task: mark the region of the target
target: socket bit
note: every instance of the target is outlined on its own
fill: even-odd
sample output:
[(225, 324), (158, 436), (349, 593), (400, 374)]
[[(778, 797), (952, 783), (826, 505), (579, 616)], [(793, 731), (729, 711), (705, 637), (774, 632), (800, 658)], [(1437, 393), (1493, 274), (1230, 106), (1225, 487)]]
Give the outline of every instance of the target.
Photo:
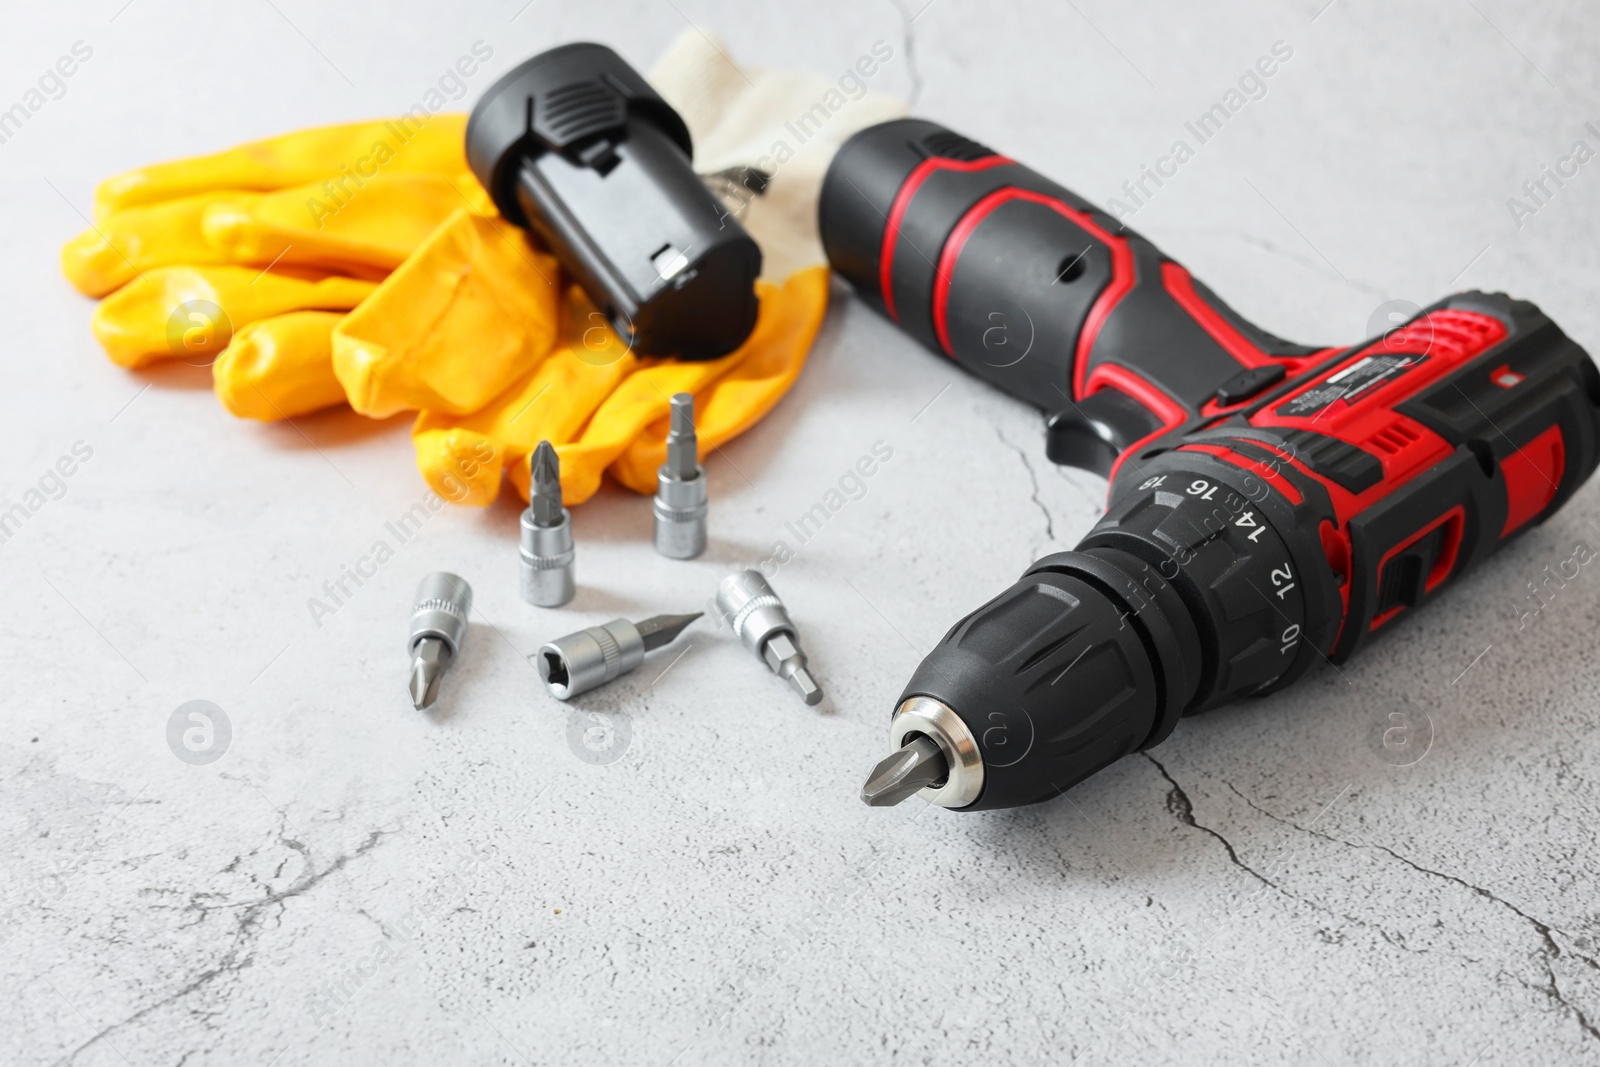
[(563, 505), (559, 476), (559, 459), (549, 441), (540, 441), (530, 460), (530, 504), (521, 517), (520, 561), (521, 565), (521, 592), (524, 600), (536, 606), (557, 607), (568, 603), (575, 596), (574, 551), (570, 515)]
[(654, 540), (658, 553), (677, 560), (697, 558), (705, 550), (707, 539), (707, 479), (697, 457), (697, 438), (694, 423), (694, 397), (688, 393), (678, 393), (672, 397), (670, 404), (670, 429), (666, 441), (666, 462), (658, 469), (658, 490), (654, 500)]
[(936, 787), (948, 778), (948, 763), (938, 745), (924, 735), (916, 735), (904, 746), (881, 761), (875, 766), (861, 792), (862, 800), (870, 806), (894, 806), (926, 787)]
[(426, 709), (436, 701), (441, 678), (460, 650), (467, 632), (467, 619), (472, 605), (472, 589), (464, 579), (448, 572), (434, 572), (423, 578), (418, 587), (412, 614), (407, 648), (412, 657), (408, 689), (416, 709)]
[(807, 658), (799, 645), (797, 631), (781, 601), (761, 574), (755, 570), (745, 570), (729, 576), (719, 584), (716, 596), (718, 610), (745, 646), (759, 657), (774, 674), (787, 679), (808, 705), (816, 705), (824, 694), (807, 669)]
[(682, 615), (659, 615), (636, 624), (621, 618), (576, 632), (542, 645), (535, 654), (536, 667), (552, 695), (561, 700), (567, 700), (609, 682), (638, 668), (646, 654), (671, 642), (702, 613)]

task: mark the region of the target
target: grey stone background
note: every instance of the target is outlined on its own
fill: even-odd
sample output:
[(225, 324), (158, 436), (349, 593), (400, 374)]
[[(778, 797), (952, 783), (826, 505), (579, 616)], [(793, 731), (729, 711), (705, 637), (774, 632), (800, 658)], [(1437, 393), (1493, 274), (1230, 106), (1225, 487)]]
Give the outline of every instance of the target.
[[(983, 4), (965, 0), (760, 5), (713, 0), (333, 4), (99, 0), (13, 7), (0, 38), (0, 108), (80, 39), (94, 57), (0, 149), (0, 287), (7, 381), (0, 393), (0, 507), (16, 501), (80, 440), (93, 456), (0, 550), (0, 675), (6, 687), (0, 756), (0, 1061), (10, 1064), (695, 1063), (1600, 1063), (1596, 626), (1600, 577), (1585, 567), (1533, 616), (1526, 586), (1600, 538), (1600, 487), (1586, 486), (1563, 512), (1348, 665), (1317, 670), (1289, 693), (1185, 722), (1171, 739), (1041, 808), (965, 816), (912, 804), (870, 811), (855, 798), (905, 676), (946, 627), (1048, 550), (1071, 547), (1100, 512), (1103, 484), (1045, 461), (1040, 418), (925, 354), (841, 293), (801, 382), (771, 418), (711, 462), (714, 543), (700, 562), (669, 563), (649, 548), (649, 504), (614, 488), (577, 511), (581, 591), (569, 611), (535, 611), (516, 597), (513, 505), (439, 514), (320, 628), (306, 604), (422, 496), (403, 417), (375, 425), (342, 413), (259, 427), (223, 413), (202, 370), (120, 371), (101, 355), (55, 259), (109, 173), (293, 128), (402, 111), (479, 38), (496, 53), (473, 91), (528, 53), (575, 38), (605, 39), (642, 67), (689, 24), (718, 34), (743, 62), (841, 72), (880, 38), (896, 50), (877, 84), (1103, 202), (1153, 162), (1277, 40), (1294, 58), (1134, 216), (1133, 223), (1264, 326), (1302, 341), (1353, 342), (1383, 304), (1478, 286), (1534, 298), (1583, 345), (1600, 352), (1600, 161), (1519, 220), (1506, 202), (1582, 141), (1600, 151), (1600, 13), (1592, 4), (1482, 0)], [(803, 707), (724, 633), (691, 629), (680, 648), (571, 710), (545, 697), (524, 657), (542, 640), (584, 624), (700, 605), (723, 572), (765, 557), (784, 528), (880, 439), (894, 457), (777, 577), (829, 696), (823, 713)], [(414, 583), (428, 569), (453, 569), (474, 583), (479, 613), (436, 716), (416, 715), (405, 698), (403, 638)], [(186, 763), (168, 750), (168, 719), (194, 699), (220, 707), (232, 737), (220, 760)]]

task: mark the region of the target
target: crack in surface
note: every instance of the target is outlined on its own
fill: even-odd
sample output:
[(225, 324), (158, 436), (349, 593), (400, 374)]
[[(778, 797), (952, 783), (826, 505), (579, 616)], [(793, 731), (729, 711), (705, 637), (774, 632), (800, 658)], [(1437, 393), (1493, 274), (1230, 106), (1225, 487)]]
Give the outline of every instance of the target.
[(1048, 508), (1042, 500), (1039, 479), (1025, 449), (1011, 442), (1000, 427), (996, 426), (995, 430), (998, 439), (1019, 457), (1027, 473), (1031, 488), (1030, 498), (1044, 518), (1047, 543), (1053, 544), (1055, 540), (1053, 518)]
[(1375, 932), (1387, 944), (1413, 954), (1442, 954), (1473, 964), (1481, 964), (1481, 960), (1452, 953), (1436, 953), (1431, 949), (1414, 947), (1408, 943), (1403, 933), (1392, 931), (1380, 925), (1334, 909), (1328, 905), (1290, 890), (1243, 861), (1233, 844), (1220, 832), (1197, 821), (1190, 798), (1162, 764), (1147, 752), (1139, 752), (1158, 770), (1169, 786), (1166, 803), (1169, 811), (1185, 825), (1207, 834), (1222, 844), (1232, 864), (1243, 870), (1265, 886), (1290, 899), (1351, 926)]
[(1417, 872), (1452, 883), (1506, 909), (1532, 926), (1541, 939), (1540, 958), (1548, 981), (1546, 986), (1534, 985), (1515, 975), (1510, 976), (1527, 988), (1540, 992), (1573, 1014), (1580, 1027), (1591, 1037), (1600, 1040), (1600, 1031), (1583, 1010), (1567, 1000), (1561, 991), (1551, 961), (1565, 957), (1577, 959), (1592, 969), (1600, 971), (1600, 962), (1575, 950), (1563, 950), (1553, 935), (1561, 931), (1525, 912), (1518, 906), (1487, 889), (1451, 874), (1426, 867), (1382, 844), (1351, 842), (1304, 826), (1266, 810), (1225, 779), (1224, 784), (1251, 808), (1270, 819), (1312, 836), (1352, 849), (1368, 849), (1381, 852)]
[[(235, 904), (203, 904), (199, 898), (216, 894), (193, 893), (184, 910), (201, 912), (201, 918), (213, 911), (239, 909), (228, 948), (216, 965), (201, 972), (175, 991), (117, 1021), (107, 1025), (59, 1059), (57, 1063), (70, 1063), (86, 1050), (115, 1033), (124, 1030), (160, 1009), (181, 1001), (226, 975), (238, 974), (253, 965), (254, 957), (251, 951), (262, 916), (268, 908), (277, 907), (280, 920), (287, 901), (309, 892), (329, 876), (344, 869), (349, 862), (370, 852), (389, 831), (374, 830), (352, 852), (341, 854), (319, 871), (312, 861), (309, 849), (301, 842), (284, 836), (281, 817), (276, 839), (278, 844), (301, 854), (307, 863), (304, 870), (285, 890), (268, 890), (261, 898)], [(235, 871), (242, 857), (237, 856), (222, 870)], [(190, 1009), (190, 1014), (207, 1020), (213, 1013)]]
[(911, 85), (907, 98), (907, 107), (915, 107), (923, 90), (923, 80), (917, 65), (915, 51), (915, 21), (936, 0), (929, 0), (921, 9), (914, 13), (907, 7), (903, 0), (890, 0), (900, 15), (902, 24), (902, 50)]
[(1223, 834), (1212, 828), (1198, 823), (1194, 815), (1192, 801), (1163, 765), (1147, 752), (1139, 753), (1155, 767), (1168, 784), (1169, 789), (1166, 801), (1168, 810), (1185, 825), (1210, 835), (1222, 844), (1232, 864), (1245, 871), (1263, 884), (1291, 896), (1275, 883), (1241, 860), (1234, 846)]

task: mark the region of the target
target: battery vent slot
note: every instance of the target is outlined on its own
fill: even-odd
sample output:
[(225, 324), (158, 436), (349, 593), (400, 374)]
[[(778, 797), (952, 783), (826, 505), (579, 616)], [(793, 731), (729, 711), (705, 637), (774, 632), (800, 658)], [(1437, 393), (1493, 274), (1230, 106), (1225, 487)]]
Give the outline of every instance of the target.
[(930, 134), (921, 139), (921, 146), (928, 155), (966, 162), (974, 161), (996, 155), (991, 149), (966, 137), (948, 130), (942, 130)]
[(1479, 353), (1505, 336), (1505, 327), (1493, 318), (1477, 313), (1453, 309), (1438, 309), (1388, 333), (1377, 346), (1380, 350), (1390, 352), (1410, 352), (1441, 358), (1452, 364)]
[(1421, 435), (1403, 423), (1396, 422), (1373, 435), (1366, 443), (1370, 446), (1389, 455), (1396, 455), (1412, 444), (1421, 439)]

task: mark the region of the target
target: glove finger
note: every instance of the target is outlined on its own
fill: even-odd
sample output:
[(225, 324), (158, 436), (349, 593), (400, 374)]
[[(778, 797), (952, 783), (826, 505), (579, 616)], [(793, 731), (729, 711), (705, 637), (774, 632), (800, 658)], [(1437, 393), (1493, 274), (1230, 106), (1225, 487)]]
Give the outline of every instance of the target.
[(533, 248), (523, 232), (500, 220), (474, 215), (463, 208), (443, 224), (340, 325), (334, 336), (334, 366), (354, 410), (378, 419), (410, 409), (463, 415), (479, 410), (512, 385), (549, 353), (557, 332), (558, 268), (553, 258)]
[(175, 266), (150, 270), (105, 298), (97, 307), (92, 320), (93, 331), (113, 362), (132, 369), (175, 357), (198, 363), (209, 362), (229, 344), (233, 331), (259, 319), (299, 310), (348, 310), (359, 303), (376, 288), (373, 282), (337, 276), (319, 278), (239, 266)]
[(344, 202), (324, 195), (318, 185), (306, 185), (247, 199), (221, 198), (203, 213), (204, 238), (231, 262), (311, 267), (348, 272), (376, 272), (381, 276), (397, 268), (445, 220), (463, 206), (478, 214), (493, 214), (493, 205), (471, 175), (380, 174)]
[[(762, 296), (761, 318), (748, 344), (750, 355), (697, 396), (695, 418), (700, 457), (742, 433), (764, 417), (788, 391), (803, 368), (828, 306), (829, 268), (819, 266), (800, 270)], [(609, 472), (623, 484), (641, 494), (653, 494), (657, 487), (657, 471), (665, 461), (669, 418), (659, 418), (631, 442), (609, 467)]]
[(462, 417), (427, 411), (420, 413), (412, 431), (418, 466), (428, 484), (446, 500), (485, 507), (497, 497), (504, 468), (526, 499), (528, 476), (527, 458), (542, 439), (558, 444), (574, 440), (597, 407), (640, 363), (577, 286), (570, 287), (562, 315), (562, 337), (556, 347), (534, 370), (479, 411)]
[(224, 407), (235, 416), (269, 422), (314, 411), (345, 402), (343, 389), (334, 373), (332, 361), (332, 333), (345, 314), (325, 311), (299, 311), (258, 320), (239, 329), (213, 365), (214, 390)]
[(96, 191), (96, 218), (102, 220), (118, 210), (221, 190), (248, 190), (265, 192), (325, 180), (329, 196), (349, 199), (377, 173), (463, 173), (469, 170), (464, 157), (465, 114), (439, 114), (423, 118), (414, 116), (309, 129), (237, 146), (217, 153), (143, 167), (106, 179)]
[(234, 191), (201, 194), (149, 206), (116, 211), (63, 246), (61, 257), (62, 272), (80, 292), (98, 299), (131, 281), (142, 272), (165, 266), (182, 265), (210, 265), (238, 262), (208, 241), (201, 225), (207, 209), (226, 203), (248, 205), (258, 194)]

